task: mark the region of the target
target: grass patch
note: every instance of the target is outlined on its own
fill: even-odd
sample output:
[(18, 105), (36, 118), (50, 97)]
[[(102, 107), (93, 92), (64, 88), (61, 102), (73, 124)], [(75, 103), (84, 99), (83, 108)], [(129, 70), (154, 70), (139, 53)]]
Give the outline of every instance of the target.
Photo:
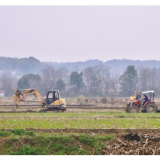
[(10, 155), (47, 155), (47, 151), (42, 149), (43, 148), (38, 147), (36, 148), (32, 148), (28, 145), (25, 146), (19, 149), (15, 152), (13, 152), (11, 151)]
[(160, 113), (144, 114), (146, 113), (130, 114), (123, 112), (117, 112), (109, 111), (111, 112), (83, 113), (50, 113), (25, 113), (27, 114), (21, 113), (16, 113), (4, 114), (2, 117), (0, 114), (0, 129), (16, 129), (18, 130), (14, 132), (14, 134), (21, 135), (28, 135), (33, 136), (33, 133), (30, 132), (20, 131), (19, 130), (30, 128), (37, 129), (63, 129), (67, 128), (68, 129), (73, 128), (82, 129), (80, 128), (87, 129), (104, 129), (108, 128), (123, 129), (127, 129), (131, 128), (138, 129), (159, 129), (160, 127)]
[(49, 117), (53, 118), (60, 117), (78, 117), (95, 116), (99, 116), (97, 115), (102, 116), (125, 116), (130, 117), (128, 116), (134, 117), (132, 116), (137, 117), (137, 116), (140, 117), (160, 117), (160, 113), (137, 113), (135, 114), (127, 113), (123, 111), (111, 111), (105, 110), (102, 112), (101, 112), (102, 110), (96, 110), (97, 112), (93, 113), (95, 112), (88, 112), (91, 110), (85, 110), (85, 112), (69, 113), (71, 112), (57, 113), (3, 113), (3, 115), (0, 114), (0, 117), (4, 116), (2, 117), (6, 118), (5, 117), (9, 118), (13, 118), (10, 116), (13, 116), (14, 118), (33, 117), (31, 118), (36, 117), (42, 117), (40, 118)]
[(19, 129), (13, 133), (15, 134), (22, 135), (32, 135), (32, 133), (28, 133), (23, 131), (18, 131), (21, 129), (31, 128), (36, 129), (55, 129), (59, 128), (60, 129), (65, 128), (69, 129), (72, 128), (83, 129), (81, 128), (88, 129), (104, 129), (108, 128), (123, 129), (127, 129), (131, 128), (138, 129), (159, 129), (160, 127), (160, 119), (158, 118), (118, 118), (112, 117), (108, 118), (102, 117), (104, 118), (95, 117), (97, 118), (79, 118), (72, 120), (74, 119), (67, 119), (65, 118), (56, 120), (54, 119), (49, 119), (45, 118), (41, 120), (37, 119), (28, 120), (24, 119), (20, 119), (16, 118), (14, 120), (8, 119), (10, 120), (7, 119), (3, 121), (0, 121), (0, 128), (3, 129)]
[(0, 129), (0, 136), (2, 137), (6, 137), (11, 135), (12, 133), (9, 131), (1, 131)]
[(106, 141), (114, 138), (114, 136), (112, 135), (103, 136), (101, 135), (96, 135), (92, 136), (87, 134), (73, 135), (67, 135), (69, 134), (63, 135), (53, 134), (53, 136), (40, 136), (36, 135), (33, 137), (31, 136), (27, 137), (23, 135), (19, 136), (18, 138), (16, 137), (11, 137), (7, 139), (7, 141), (6, 142), (4, 137), (3, 141), (7, 143), (3, 143), (3, 146), (1, 147), (0, 154), (3, 155), (8, 155), (6, 154), (15, 155), (90, 155), (94, 154), (97, 155), (101, 154), (103, 149), (104, 149)]
[(24, 135), (35, 136), (35, 133), (31, 131), (27, 131), (20, 129), (15, 129), (11, 131), (4, 131), (0, 130), (0, 136), (3, 137), (7, 137), (11, 135)]

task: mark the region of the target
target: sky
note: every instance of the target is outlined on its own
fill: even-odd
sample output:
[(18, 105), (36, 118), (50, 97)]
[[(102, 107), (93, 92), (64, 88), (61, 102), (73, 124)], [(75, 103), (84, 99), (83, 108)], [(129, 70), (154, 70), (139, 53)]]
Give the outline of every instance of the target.
[(0, 6), (0, 56), (23, 58), (33, 56), (41, 61), (60, 62), (68, 62), (85, 61), (91, 59), (98, 59), (104, 61), (115, 59), (149, 60), (160, 60), (160, 6)]

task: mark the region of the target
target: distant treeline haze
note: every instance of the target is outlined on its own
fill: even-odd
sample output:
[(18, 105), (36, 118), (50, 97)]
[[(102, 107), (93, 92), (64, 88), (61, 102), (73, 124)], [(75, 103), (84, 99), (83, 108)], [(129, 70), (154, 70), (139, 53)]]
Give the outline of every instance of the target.
[(80, 71), (75, 70), (71, 72), (65, 67), (61, 67), (57, 68), (47, 64), (41, 68), (38, 74), (29, 73), (25, 74), (19, 78), (17, 78), (11, 74), (3, 73), (0, 76), (0, 89), (6, 90), (6, 96), (11, 96), (15, 93), (16, 89), (37, 88), (40, 93), (45, 96), (46, 92), (50, 90), (59, 90), (62, 96), (66, 97), (82, 95), (87, 96), (99, 96), (103, 97), (120, 96), (122, 97), (127, 96), (127, 97), (134, 93), (135, 90), (145, 91), (146, 90), (155, 90), (156, 94), (160, 94), (160, 68), (137, 67), (137, 69), (134, 65), (130, 65), (122, 72), (118, 72), (114, 71), (109, 67), (103, 64), (87, 67)]
[[(42, 62), (33, 57), (25, 58), (19, 58), (21, 59), (16, 58), (0, 57), (0, 73), (6, 73), (14, 75), (19, 78), (20, 77), (26, 74), (31, 73), (37, 74), (41, 74), (41, 68), (42, 70), (45, 66), (49, 65), (55, 68), (55, 69), (60, 68), (66, 68), (70, 73), (74, 71), (78, 71), (78, 72), (82, 71), (86, 68), (92, 66), (90, 67), (101, 65), (103, 65), (110, 68), (110, 71), (119, 72), (123, 73), (122, 72), (130, 65), (134, 65), (137, 68), (144, 66), (144, 67), (153, 68), (159, 68), (160, 66), (160, 61), (152, 60), (141, 61), (139, 60), (128, 60), (124, 59), (120, 60), (112, 60), (104, 62), (101, 61), (96, 59), (94, 60), (89, 60), (82, 62), (66, 62), (62, 63), (52, 62)], [(55, 58), (53, 57), (52, 57), (53, 59)]]

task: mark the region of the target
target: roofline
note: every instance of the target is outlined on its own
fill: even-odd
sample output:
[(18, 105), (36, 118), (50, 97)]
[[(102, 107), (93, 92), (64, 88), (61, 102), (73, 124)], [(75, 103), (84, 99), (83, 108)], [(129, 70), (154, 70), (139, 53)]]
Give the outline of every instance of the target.
[(154, 93), (156, 91), (143, 91), (145, 92), (141, 92), (144, 93)]
[(49, 91), (48, 92), (58, 91), (59, 93), (59, 90), (51, 90)]

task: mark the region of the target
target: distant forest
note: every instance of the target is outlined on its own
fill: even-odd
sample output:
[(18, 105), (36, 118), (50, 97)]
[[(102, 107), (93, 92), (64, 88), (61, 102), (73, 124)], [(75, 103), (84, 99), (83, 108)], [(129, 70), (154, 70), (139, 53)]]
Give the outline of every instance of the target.
[(16, 76), (21, 76), (28, 73), (38, 73), (41, 68), (43, 67), (43, 63), (42, 63), (38, 60), (32, 57), (26, 58), (22, 58), (18, 59), (18, 58), (0, 57), (0, 70), (3, 74), (3, 72), (10, 74), (14, 74)]
[(24, 75), (29, 73), (40, 74), (42, 69), (46, 66), (51, 66), (57, 69), (58, 68), (64, 68), (68, 70), (68, 72), (79, 71), (81, 71), (88, 67), (94, 66), (103, 65), (110, 68), (111, 71), (118, 72), (122, 73), (129, 65), (133, 65), (136, 67), (134, 68), (142, 67), (153, 68), (157, 68), (157, 70), (160, 66), (160, 61), (152, 60), (147, 60), (143, 61), (137, 60), (125, 60), (127, 59), (117, 60), (115, 59), (104, 62), (101, 61), (96, 59), (94, 60), (89, 60), (82, 62), (64, 62), (60, 63), (56, 62), (42, 62), (37, 59), (33, 57), (25, 58), (18, 58), (0, 57), (0, 73), (4, 73), (3, 72), (14, 75), (17, 77), (20, 77)]
[(17, 59), (19, 58), (14, 58), (0, 57), (0, 90), (6, 90), (6, 96), (10, 96), (14, 94), (16, 89), (37, 88), (43, 96), (47, 91), (56, 89), (60, 91), (62, 96), (76, 96), (80, 95), (89, 96), (99, 96), (103, 97), (110, 96), (129, 96), (134, 93), (135, 90), (145, 91), (148, 90), (155, 90), (156, 95), (160, 96), (160, 61), (151, 60), (149, 61), (118, 60), (113, 60), (105, 62), (98, 60), (90, 60), (83, 62), (67, 62), (63, 63), (49, 62), (41, 62), (33, 57), (25, 58)]

